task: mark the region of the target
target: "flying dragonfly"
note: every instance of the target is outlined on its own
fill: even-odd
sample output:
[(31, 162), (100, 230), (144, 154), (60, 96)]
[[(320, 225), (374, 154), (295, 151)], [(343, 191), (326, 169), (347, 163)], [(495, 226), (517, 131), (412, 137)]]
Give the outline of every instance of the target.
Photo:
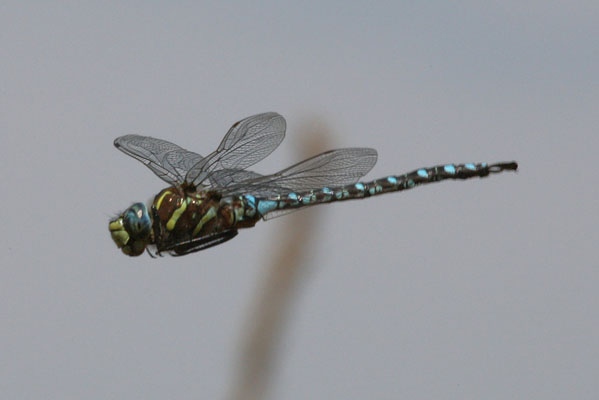
[(114, 141), (116, 148), (143, 163), (170, 186), (157, 194), (149, 207), (138, 201), (108, 223), (111, 237), (124, 254), (131, 256), (141, 255), (149, 247), (155, 248), (155, 254), (168, 253), (177, 256), (193, 253), (225, 242), (236, 236), (239, 229), (252, 227), (261, 219), (267, 220), (308, 206), (370, 197), (413, 188), (420, 185), (450, 179), (456, 180), (483, 177), (504, 171), (517, 171), (517, 162), (447, 164), (418, 169), (402, 175), (393, 175), (370, 181), (360, 181), (373, 167), (378, 159), (376, 150), (368, 148), (346, 148), (327, 151), (270, 175), (262, 175), (246, 169), (271, 154), (284, 139), (286, 128), (285, 119), (277, 113), (269, 112), (246, 118), (233, 124), (216, 150), (204, 157), (167, 141), (146, 136), (134, 135), (121, 136)]

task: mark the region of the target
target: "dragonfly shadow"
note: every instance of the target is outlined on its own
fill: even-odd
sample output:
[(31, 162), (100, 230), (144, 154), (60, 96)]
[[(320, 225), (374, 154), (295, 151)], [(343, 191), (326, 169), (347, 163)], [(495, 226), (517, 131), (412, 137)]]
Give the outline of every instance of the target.
[[(317, 231), (319, 210), (312, 210), (308, 212), (298, 212), (286, 218), (287, 223), (282, 225), (277, 235), (280, 244), (275, 252), (270, 251), (270, 257), (264, 260), (265, 273), (264, 280), (260, 282), (246, 321), (245, 328), (241, 335), (241, 345), (238, 357), (236, 373), (228, 396), (228, 400), (249, 399), (257, 400), (265, 398), (267, 391), (272, 384), (273, 372), (279, 355), (276, 350), (283, 335), (286, 321), (291, 317), (290, 312), (299, 290), (312, 266), (306, 262), (305, 255), (311, 253), (316, 242), (315, 235)], [(321, 120), (311, 120), (304, 123), (300, 130), (302, 155), (306, 157), (323, 151), (327, 147), (328, 130)]]

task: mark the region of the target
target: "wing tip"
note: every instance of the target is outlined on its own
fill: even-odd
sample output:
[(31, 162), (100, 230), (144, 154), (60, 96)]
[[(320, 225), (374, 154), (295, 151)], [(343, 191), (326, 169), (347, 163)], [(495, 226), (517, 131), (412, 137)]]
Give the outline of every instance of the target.
[(128, 135), (123, 135), (116, 138), (113, 142), (114, 146), (118, 148), (124, 147), (124, 146), (123, 142), (132, 137), (137, 137), (140, 135), (130, 134), (126, 134)]

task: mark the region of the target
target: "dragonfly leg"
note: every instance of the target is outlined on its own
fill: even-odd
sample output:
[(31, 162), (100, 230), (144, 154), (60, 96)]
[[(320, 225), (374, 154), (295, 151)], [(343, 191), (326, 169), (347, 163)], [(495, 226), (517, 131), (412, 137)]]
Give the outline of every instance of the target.
[(148, 247), (146, 247), (146, 251), (151, 258), (158, 258), (154, 255), (153, 255), (151, 251), (150, 251)]
[(159, 253), (165, 251), (173, 251), (172, 256), (181, 256), (203, 250), (225, 242), (233, 238), (238, 234), (238, 230), (228, 230), (216, 233), (200, 237), (181, 243), (175, 244), (159, 249)]

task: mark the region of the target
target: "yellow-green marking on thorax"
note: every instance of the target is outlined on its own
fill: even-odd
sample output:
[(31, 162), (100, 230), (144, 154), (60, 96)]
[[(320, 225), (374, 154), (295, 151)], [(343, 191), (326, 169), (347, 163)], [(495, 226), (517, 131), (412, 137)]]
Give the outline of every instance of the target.
[(160, 209), (161, 204), (165, 197), (166, 196), (172, 194), (172, 192), (168, 190), (167, 190), (159, 197), (156, 203), (156, 209)]
[(242, 202), (241, 205), (238, 207), (233, 207), (233, 212), (234, 222), (238, 222), (242, 221), (245, 213), (244, 207)]
[[(185, 211), (190, 201), (190, 199), (189, 198), (185, 198), (182, 203), (173, 213), (173, 214), (169, 220), (167, 221), (166, 228), (168, 231), (172, 231), (175, 227), (176, 224), (178, 220)], [(158, 204), (157, 207), (159, 207)]]
[(192, 234), (192, 237), (195, 237), (201, 230), (204, 225), (210, 220), (216, 216), (216, 211), (214, 207), (210, 207), (210, 208), (204, 215), (198, 223), (195, 228)]

